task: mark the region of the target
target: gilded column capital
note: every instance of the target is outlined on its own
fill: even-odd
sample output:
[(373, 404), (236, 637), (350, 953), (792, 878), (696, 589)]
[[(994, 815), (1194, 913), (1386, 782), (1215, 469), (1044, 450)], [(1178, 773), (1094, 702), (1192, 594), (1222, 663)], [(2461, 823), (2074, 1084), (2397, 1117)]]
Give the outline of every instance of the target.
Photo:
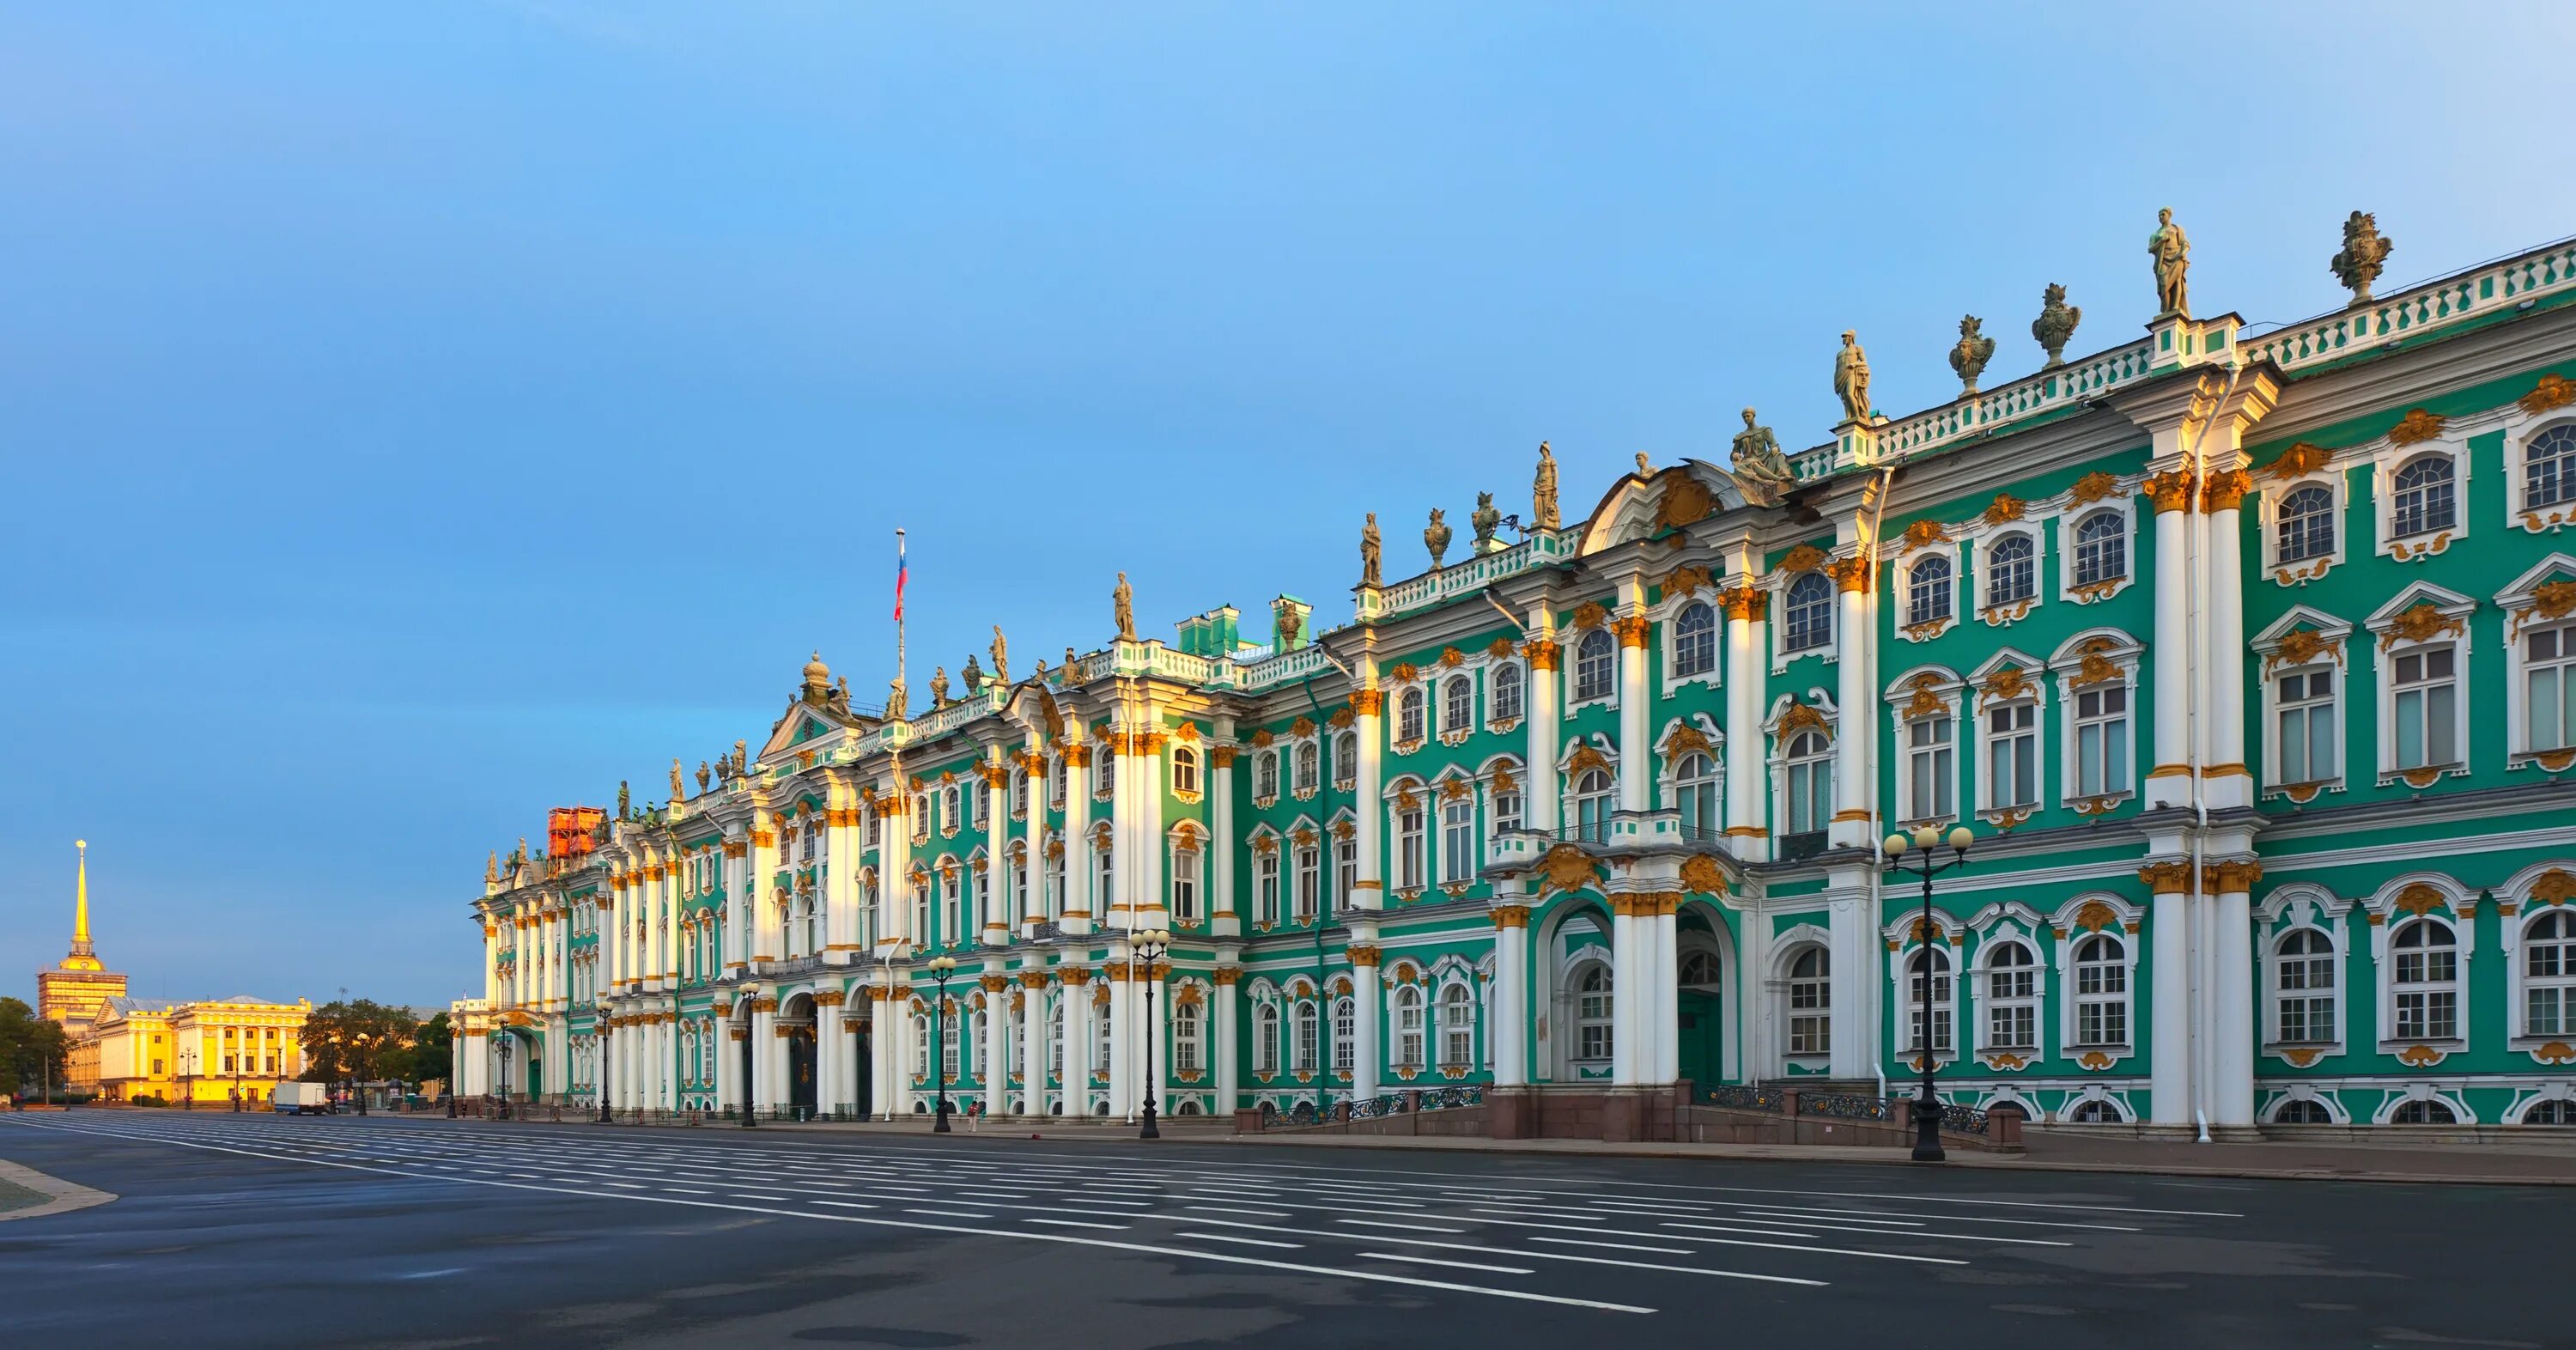
[(2211, 470), (2204, 480), (2201, 503), (2203, 511), (2209, 513), (2240, 509), (2242, 499), (2252, 488), (2250, 475), (2243, 469)]
[(2154, 475), (2148, 479), (2145, 486), (2153, 502), (2153, 508), (2158, 514), (2191, 509), (2195, 486), (2194, 476), (2187, 470), (2176, 470)]
[(2188, 890), (2191, 878), (2191, 866), (2185, 861), (2163, 861), (2143, 865), (2138, 872), (2138, 878), (2156, 894), (2179, 894)]
[(1376, 688), (1353, 690), (1349, 698), (1349, 705), (1357, 716), (1374, 717), (1381, 715), (1384, 704), (1384, 691)]
[(1352, 965), (1362, 967), (1375, 967), (1381, 963), (1381, 948), (1375, 944), (1355, 944), (1346, 947), (1345, 954)]
[(1866, 556), (1855, 556), (1829, 561), (1823, 568), (1835, 579), (1839, 591), (1845, 593), (1865, 593), (1869, 590), (1874, 569), (1874, 560)]
[(1491, 919), (1494, 927), (1499, 930), (1506, 929), (1526, 928), (1531, 914), (1530, 906), (1509, 904), (1495, 906), (1491, 911)]
[(1632, 648), (1643, 648), (1648, 645), (1651, 622), (1647, 615), (1640, 613), (1619, 616), (1613, 626), (1621, 646)]

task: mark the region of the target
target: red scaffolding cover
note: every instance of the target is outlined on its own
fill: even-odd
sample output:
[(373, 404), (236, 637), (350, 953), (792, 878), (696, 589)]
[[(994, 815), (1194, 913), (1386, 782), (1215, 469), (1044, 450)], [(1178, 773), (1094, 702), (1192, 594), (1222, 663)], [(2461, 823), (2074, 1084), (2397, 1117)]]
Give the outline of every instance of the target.
[(548, 852), (550, 857), (561, 858), (580, 856), (593, 851), (597, 844), (596, 832), (606, 819), (606, 808), (579, 806), (550, 809), (548, 815)]

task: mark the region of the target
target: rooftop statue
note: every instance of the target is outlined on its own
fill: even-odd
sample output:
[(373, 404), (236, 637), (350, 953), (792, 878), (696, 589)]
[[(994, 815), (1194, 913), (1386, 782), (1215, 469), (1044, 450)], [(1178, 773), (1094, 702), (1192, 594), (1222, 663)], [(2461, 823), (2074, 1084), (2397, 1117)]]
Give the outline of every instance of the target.
[(1381, 564), (1382, 548), (1381, 539), (1374, 513), (1370, 511), (1366, 517), (1361, 542), (1363, 569), (1362, 585), (1372, 587), (1381, 585)]
[(703, 759), (698, 767), (695, 775), (699, 790), (702, 794), (707, 791), (713, 779), (713, 772), (708, 763)]
[(969, 697), (977, 696), (985, 682), (985, 676), (975, 655), (970, 653), (969, 658), (961, 670), (961, 680)]
[(1496, 536), (1501, 520), (1501, 512), (1493, 505), (1493, 493), (1480, 491), (1477, 495), (1477, 505), (1471, 516), (1474, 552), (1481, 554), (1495, 550)]
[(630, 787), (627, 780), (621, 780), (618, 791), (617, 802), (618, 817), (622, 820), (631, 818), (631, 802)]
[(2153, 258), (2159, 305), (2158, 317), (2175, 316), (2188, 318), (2187, 281), (2189, 242), (2183, 228), (2173, 222), (2170, 207), (2159, 210), (2159, 226), (2149, 239), (2149, 250)]
[(1560, 527), (1558, 496), (1558, 469), (1548, 442), (1543, 441), (1540, 447), (1533, 488), (1533, 529), (1552, 530)]
[(684, 772), (682, 761), (676, 757), (671, 763), (669, 774), (671, 798), (675, 802), (684, 799), (686, 795), (683, 782)]
[(2031, 326), (2033, 337), (2048, 354), (2043, 369), (2053, 369), (2063, 364), (2062, 352), (2080, 322), (2082, 310), (2065, 304), (2066, 289), (2062, 284), (2050, 283), (2045, 287), (2042, 310)]
[(1782, 493), (1795, 484), (1794, 472), (1769, 427), (1758, 424), (1756, 409), (1747, 406), (1742, 412), (1745, 429), (1733, 438), (1731, 452), (1733, 476), (1748, 501), (1758, 505), (1775, 505)]
[(907, 692), (905, 682), (901, 677), (890, 681), (886, 710), (887, 720), (899, 722), (907, 719)]
[(949, 699), (950, 683), (945, 673), (944, 666), (936, 666), (929, 687), (932, 709), (937, 710), (948, 705)]
[(734, 770), (738, 773), (743, 772), (747, 766), (747, 744), (745, 740), (738, 739), (734, 744), (733, 755)]
[(1996, 345), (1994, 339), (1983, 336), (1981, 330), (1982, 319), (1970, 314), (1962, 318), (1959, 325), (1960, 339), (1949, 355), (1950, 364), (1962, 382), (1961, 398), (1977, 395), (1979, 378), (1992, 357)]
[(1855, 330), (1845, 330), (1841, 336), (1841, 346), (1835, 359), (1833, 388), (1842, 405), (1842, 421), (1847, 422), (1866, 422), (1870, 415), (1869, 389), (1870, 373), (1864, 350), (1857, 342)]
[(1007, 642), (1002, 630), (997, 624), (993, 626), (993, 640), (989, 649), (993, 662), (993, 679), (1007, 684), (1009, 681), (1007, 658)]
[(1438, 571), (1444, 564), (1445, 551), (1453, 537), (1454, 531), (1445, 524), (1443, 509), (1433, 507), (1423, 538), (1429, 552), (1433, 569)]
[(1121, 570), (1113, 594), (1114, 616), (1119, 640), (1131, 642), (1136, 640), (1132, 602), (1133, 594), (1125, 573)]
[(2330, 268), (2341, 284), (2354, 292), (2350, 307), (2359, 307), (2373, 302), (2371, 288), (2383, 271), (2386, 258), (2393, 249), (2393, 242), (2378, 232), (2374, 214), (2356, 210), (2350, 214), (2343, 228), (2343, 249), (2330, 260)]

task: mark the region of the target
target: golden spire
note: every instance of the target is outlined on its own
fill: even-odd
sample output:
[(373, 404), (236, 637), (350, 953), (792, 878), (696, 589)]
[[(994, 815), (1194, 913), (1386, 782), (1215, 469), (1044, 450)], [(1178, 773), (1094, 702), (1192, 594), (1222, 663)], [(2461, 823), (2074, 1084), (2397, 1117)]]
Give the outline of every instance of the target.
[(86, 840), (75, 840), (79, 858), (77, 878), (75, 934), (70, 952), (61, 968), (68, 970), (98, 970), (104, 968), (94, 957), (88, 918), (88, 899), (86, 879)]

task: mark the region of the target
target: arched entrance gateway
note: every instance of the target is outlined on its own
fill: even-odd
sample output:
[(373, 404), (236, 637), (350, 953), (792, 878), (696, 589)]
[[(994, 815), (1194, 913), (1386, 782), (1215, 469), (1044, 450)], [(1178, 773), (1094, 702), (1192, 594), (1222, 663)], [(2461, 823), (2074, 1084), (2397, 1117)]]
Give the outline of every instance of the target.
[[(850, 1017), (852, 1030), (845, 1038), (853, 1044), (854, 1064), (848, 1086), (840, 1095), (849, 1098), (858, 1119), (872, 1118), (874, 1077), (872, 1046), (874, 1038), (873, 1018), (845, 1011), (844, 1017)], [(849, 1009), (875, 1006), (854, 997)]]
[(784, 1107), (791, 1118), (803, 1120), (815, 1117), (818, 1101), (817, 1076), (816, 1013), (814, 1001), (809, 994), (796, 994), (783, 1003), (778, 1014), (778, 1036), (784, 1041), (785, 1079)]

